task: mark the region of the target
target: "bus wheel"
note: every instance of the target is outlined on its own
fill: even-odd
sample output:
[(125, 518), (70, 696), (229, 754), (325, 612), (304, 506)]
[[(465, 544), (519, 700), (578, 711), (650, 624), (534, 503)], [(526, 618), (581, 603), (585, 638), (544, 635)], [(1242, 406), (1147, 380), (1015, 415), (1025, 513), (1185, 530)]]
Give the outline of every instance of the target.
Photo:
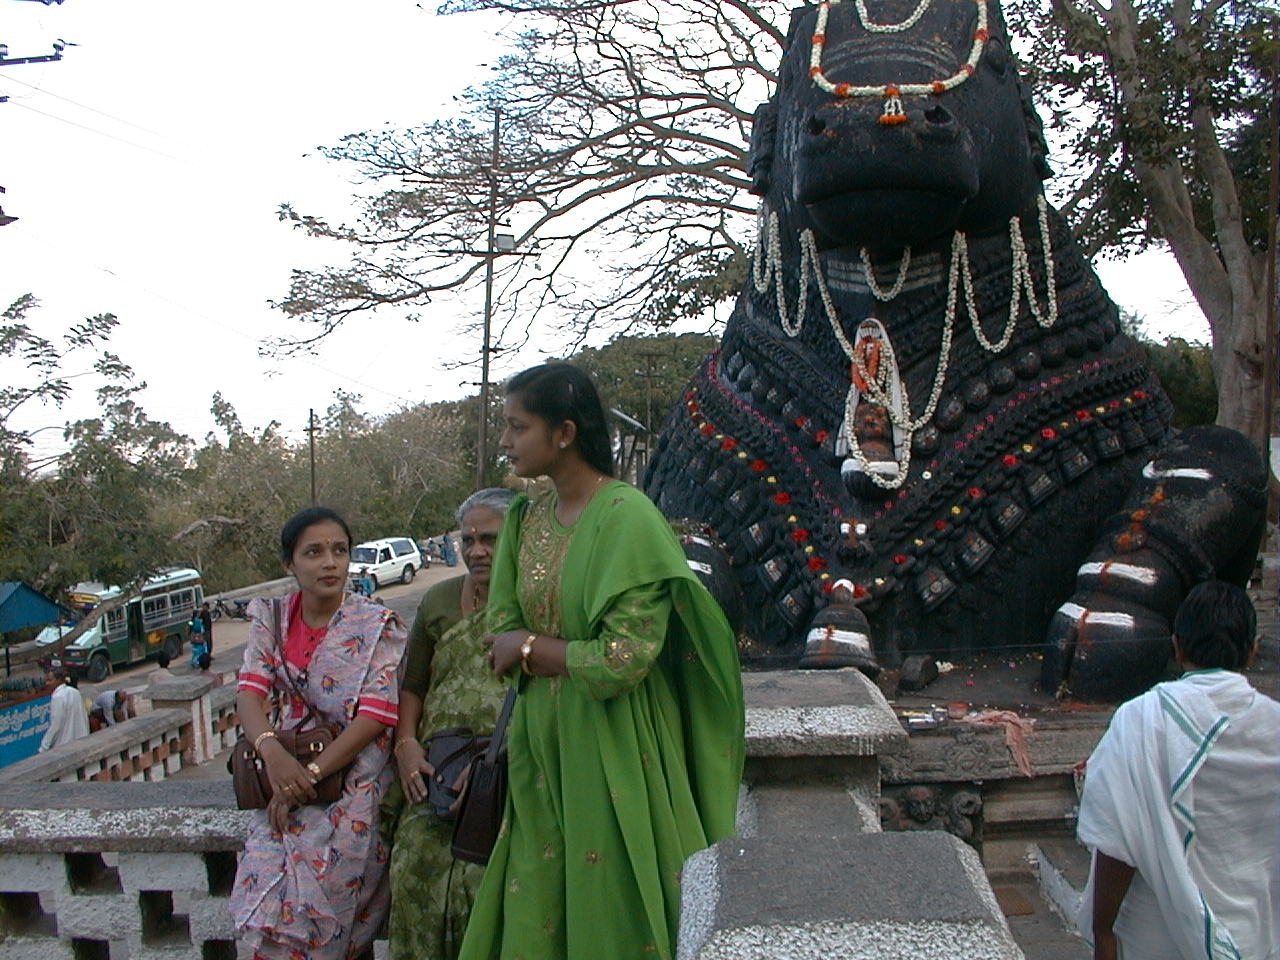
[(171, 662), (177, 660), (181, 652), (181, 641), (179, 637), (175, 635), (168, 635), (164, 641), (162, 647), (162, 652)]
[(414, 578), (415, 570), (412, 564), (406, 564), (402, 571), (400, 579), (402, 584), (410, 584)]
[(102, 653), (97, 653), (90, 658), (86, 672), (86, 676), (89, 681), (93, 683), (99, 683), (106, 679), (110, 671), (110, 663), (106, 654)]

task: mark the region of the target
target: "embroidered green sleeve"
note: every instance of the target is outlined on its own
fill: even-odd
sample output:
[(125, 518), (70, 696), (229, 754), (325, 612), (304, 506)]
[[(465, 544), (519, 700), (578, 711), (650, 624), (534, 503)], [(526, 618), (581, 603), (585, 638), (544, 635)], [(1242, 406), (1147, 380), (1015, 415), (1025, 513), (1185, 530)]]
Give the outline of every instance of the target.
[(629, 691), (643, 680), (664, 644), (671, 607), (669, 591), (664, 583), (656, 583), (630, 589), (620, 595), (603, 619), (600, 632), (592, 640), (569, 643), (566, 649), (566, 664), (569, 676), (593, 699), (604, 700)]

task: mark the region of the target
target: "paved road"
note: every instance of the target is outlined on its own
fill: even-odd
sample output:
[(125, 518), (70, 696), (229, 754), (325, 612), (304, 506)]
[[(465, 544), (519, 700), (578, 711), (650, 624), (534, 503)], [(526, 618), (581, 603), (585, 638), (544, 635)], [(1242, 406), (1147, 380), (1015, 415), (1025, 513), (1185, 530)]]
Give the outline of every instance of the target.
[[(401, 616), (407, 626), (411, 625), (417, 606), (426, 590), (435, 583), (463, 573), (465, 569), (461, 565), (450, 568), (440, 564), (434, 564), (427, 569), (418, 573), (413, 582), (407, 585), (395, 584), (378, 590), (374, 596)], [(214, 623), (213, 636), (213, 660), (212, 669), (223, 674), (228, 681), (232, 680), (242, 661), (244, 648), (248, 638), (248, 621), (224, 618)], [(149, 661), (135, 666), (115, 671), (109, 679), (100, 684), (80, 683), (80, 689), (85, 696), (91, 698), (104, 689), (123, 689), (129, 693), (140, 693), (147, 685), (147, 676), (157, 665)], [(170, 666), (170, 670), (177, 675), (185, 675), (192, 672), (189, 662), (189, 648), (184, 647), (182, 658)]]

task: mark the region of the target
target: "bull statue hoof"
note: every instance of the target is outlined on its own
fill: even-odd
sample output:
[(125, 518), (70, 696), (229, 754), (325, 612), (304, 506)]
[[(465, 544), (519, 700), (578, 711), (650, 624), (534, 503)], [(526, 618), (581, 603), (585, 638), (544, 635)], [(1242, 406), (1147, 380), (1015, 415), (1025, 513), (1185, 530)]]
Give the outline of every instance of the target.
[(870, 626), (864, 614), (856, 607), (849, 604), (833, 602), (818, 612), (811, 622), (804, 650), (798, 664), (801, 669), (826, 669), (855, 667), (873, 679), (880, 673), (881, 667), (876, 657), (870, 637)]

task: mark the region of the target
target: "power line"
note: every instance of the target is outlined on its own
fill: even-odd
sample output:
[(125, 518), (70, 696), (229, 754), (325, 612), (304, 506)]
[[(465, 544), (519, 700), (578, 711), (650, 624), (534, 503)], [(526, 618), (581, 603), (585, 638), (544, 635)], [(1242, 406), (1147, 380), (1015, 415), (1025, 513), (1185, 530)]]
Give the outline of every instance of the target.
[(53, 92), (42, 87), (10, 76), (4, 76), (5, 80), (22, 84), (36, 93), (56, 98), (83, 109), (158, 137), (164, 137), (164, 135), (145, 127), (70, 98)]
[(180, 158), (164, 152), (114, 135), (38, 109), (18, 100), (9, 100), (8, 103), (41, 115), (136, 148), (180, 163), (187, 162)]

